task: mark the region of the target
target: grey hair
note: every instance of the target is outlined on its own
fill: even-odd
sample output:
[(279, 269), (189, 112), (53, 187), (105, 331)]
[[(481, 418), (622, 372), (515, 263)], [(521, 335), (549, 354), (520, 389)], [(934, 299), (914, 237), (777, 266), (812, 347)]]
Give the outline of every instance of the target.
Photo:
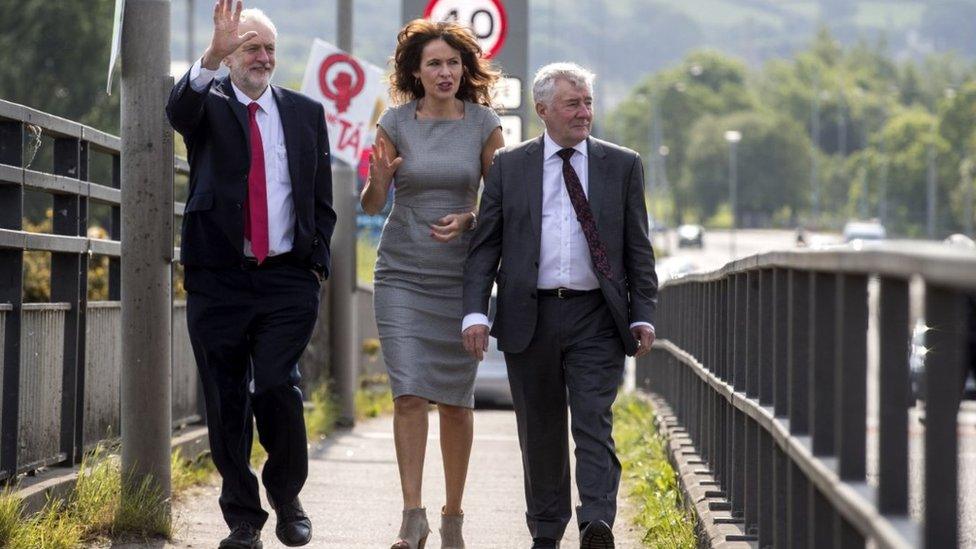
[(277, 36), (277, 30), (275, 25), (269, 17), (259, 8), (248, 8), (241, 11), (240, 17), (240, 21), (244, 22), (249, 20), (253, 20), (266, 26), (270, 29), (275, 36)]
[(584, 87), (592, 93), (595, 74), (588, 70), (574, 63), (558, 62), (543, 66), (536, 72), (533, 83), (532, 90), (534, 102), (549, 105), (554, 97), (555, 83), (558, 79), (564, 79), (575, 87)]

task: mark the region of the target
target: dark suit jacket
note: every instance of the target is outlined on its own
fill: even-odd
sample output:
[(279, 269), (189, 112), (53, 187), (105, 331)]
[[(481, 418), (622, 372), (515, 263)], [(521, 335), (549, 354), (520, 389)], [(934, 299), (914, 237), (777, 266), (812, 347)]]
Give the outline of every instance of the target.
[[(537, 289), (542, 221), (543, 137), (497, 152), (485, 182), (476, 231), (471, 242), (464, 272), (464, 313), (486, 312), (493, 282), (498, 286), (497, 309), (491, 333), (497, 338), (500, 351), (518, 353), (527, 347), (535, 331), (537, 314)], [(654, 322), (657, 287), (653, 251), (648, 235), (648, 226), (644, 195), (642, 163), (636, 152), (590, 137), (588, 141), (588, 199), (615, 278), (611, 280), (597, 274), (601, 290), (610, 309), (627, 354), (636, 353), (636, 342), (629, 329), (631, 321)]]
[[(186, 265), (219, 268), (238, 266), (243, 262), (244, 226), (243, 205), (245, 201), (250, 163), (249, 127), (247, 110), (237, 99), (228, 77), (214, 80), (206, 90), (198, 93), (189, 85), (189, 72), (174, 85), (166, 109), (171, 125), (182, 135), (187, 146), (190, 166), (189, 196), (183, 218), (181, 245), (181, 262)], [(332, 185), (331, 160), (323, 106), (304, 95), (272, 85), (273, 95), (279, 109), (287, 152), (295, 216), (293, 256), (327, 276), (330, 262), (330, 240), (335, 227), (336, 215), (332, 205)]]

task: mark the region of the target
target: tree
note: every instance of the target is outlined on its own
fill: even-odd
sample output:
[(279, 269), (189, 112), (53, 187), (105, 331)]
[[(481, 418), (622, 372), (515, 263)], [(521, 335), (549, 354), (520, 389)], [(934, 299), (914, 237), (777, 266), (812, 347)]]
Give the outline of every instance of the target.
[(937, 171), (937, 199), (938, 211), (947, 212), (951, 190), (959, 178), (958, 169), (941, 160), (951, 154), (951, 146), (938, 134), (936, 117), (918, 105), (895, 114), (878, 134), (872, 137), (872, 144), (851, 161), (863, 166), (868, 182), (878, 182), (872, 186), (867, 195), (872, 211), (879, 211), (882, 199), (887, 202), (887, 217), (884, 221), (893, 233), (915, 237), (925, 235), (927, 208), (927, 171), (930, 147), (935, 156)]
[(970, 81), (957, 90), (951, 89), (939, 106), (939, 134), (950, 147), (949, 152), (940, 160), (940, 164), (946, 165), (949, 178), (946, 182), (950, 198), (950, 208), (947, 212), (951, 220), (950, 229), (963, 229), (966, 225), (966, 216), (971, 214), (973, 172), (976, 167), (976, 81)]
[(66, 0), (55, 2), (44, 0), (0, 0), (0, 13), (4, 14), (4, 31), (0, 35), (0, 50), (10, 56), (8, 62), (0, 64), (0, 98), (25, 105), (117, 134), (119, 127), (119, 94), (105, 95), (105, 82), (111, 39), (114, 4), (113, 0)]
[(740, 220), (752, 220), (747, 225), (767, 225), (777, 213), (787, 207), (794, 217), (807, 203), (807, 184), (810, 167), (809, 156), (809, 142), (801, 128), (796, 122), (770, 114), (753, 111), (717, 117), (713, 116), (702, 117), (690, 132), (687, 165), (692, 195), (696, 197), (696, 205), (703, 220), (713, 216), (721, 205), (729, 202), (729, 145), (724, 136), (727, 130), (737, 130), (743, 135), (737, 146), (737, 209)]
[[(641, 152), (649, 164), (659, 160), (658, 144), (668, 148), (665, 169), (675, 207), (676, 222), (680, 221), (691, 198), (690, 191), (683, 171), (688, 148), (688, 134), (695, 122), (704, 115), (722, 115), (752, 108), (754, 104), (753, 95), (746, 85), (747, 73), (743, 63), (717, 52), (705, 50), (692, 53), (678, 66), (661, 72), (644, 80), (609, 118), (609, 123), (621, 141)], [(654, 134), (660, 135), (660, 144), (654, 140)]]

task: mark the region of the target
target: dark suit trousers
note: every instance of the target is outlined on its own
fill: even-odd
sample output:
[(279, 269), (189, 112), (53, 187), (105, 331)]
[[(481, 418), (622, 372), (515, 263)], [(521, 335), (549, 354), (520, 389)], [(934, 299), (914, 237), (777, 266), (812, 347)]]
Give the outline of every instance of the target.
[(304, 268), (283, 264), (248, 270), (239, 268), (219, 269), (187, 267), (185, 279), (188, 329), (204, 391), (212, 458), (223, 480), (220, 504), (226, 523), (232, 528), (244, 521), (260, 529), (269, 516), (261, 507), (257, 478), (249, 464), (254, 424), (268, 457), (262, 471), (262, 480), (271, 498), (277, 501), (290, 501), (298, 495), (307, 477), (307, 444), (297, 363), (309, 340), (316, 320), (319, 298), (319, 283), (314, 273)]
[(609, 309), (600, 292), (572, 298), (539, 297), (536, 330), (528, 347), (522, 353), (506, 353), (506, 361), (516, 414), (523, 464), (528, 526), (531, 536), (560, 539), (571, 517), (571, 495), (567, 419), (567, 403), (571, 417), (571, 430), (576, 446), (576, 481), (580, 499), (577, 514), (578, 523), (603, 520), (612, 525), (616, 514), (616, 499), (620, 476), (620, 466), (612, 437), (612, 406), (622, 379), (624, 350)]

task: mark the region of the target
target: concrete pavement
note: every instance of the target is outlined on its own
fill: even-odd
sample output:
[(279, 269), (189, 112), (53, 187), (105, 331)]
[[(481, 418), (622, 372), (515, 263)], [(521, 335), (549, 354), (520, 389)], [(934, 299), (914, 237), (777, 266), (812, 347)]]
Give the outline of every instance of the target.
[[(392, 417), (384, 417), (360, 423), (355, 429), (337, 434), (311, 450), (308, 482), (302, 494), (302, 501), (313, 521), (314, 536), (311, 548), (379, 549), (390, 547), (399, 528), (401, 501), (392, 436)], [(513, 412), (498, 410), (478, 410), (475, 416), (475, 437), (465, 496), (465, 539), (469, 548), (528, 548), (531, 543), (525, 524), (521, 461)], [(215, 547), (227, 531), (217, 505), (217, 487), (208, 487), (175, 505), (176, 533), (172, 543), (153, 543), (152, 547)], [(432, 530), (427, 547), (433, 549), (440, 547), (438, 514), (444, 499), (444, 486), (439, 446), (437, 413), (432, 411), (425, 470), (424, 495)], [(621, 548), (640, 548), (639, 535), (630, 523), (631, 510), (623, 500), (624, 487), (618, 502), (620, 512), (614, 530)], [(283, 547), (274, 536), (274, 514), (264, 528), (262, 539), (266, 548)], [(578, 533), (572, 522), (562, 543), (565, 548), (578, 547)]]

